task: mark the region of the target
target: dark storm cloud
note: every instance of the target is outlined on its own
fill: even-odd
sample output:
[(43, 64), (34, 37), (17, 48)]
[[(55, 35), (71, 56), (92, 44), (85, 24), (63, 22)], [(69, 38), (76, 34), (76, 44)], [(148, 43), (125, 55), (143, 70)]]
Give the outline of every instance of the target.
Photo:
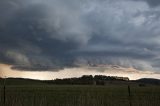
[[(67, 2), (64, 0), (45, 0), (47, 1), (39, 0), (30, 0), (26, 1), (16, 0), (0, 0), (0, 5), (0, 62), (3, 63), (14, 65), (13, 68), (32, 70), (43, 70), (54, 69), (77, 66), (77, 64), (86, 64), (90, 63), (101, 64), (114, 64), (126, 67), (132, 67), (143, 70), (159, 70), (158, 64), (159, 62), (154, 60), (159, 59), (160, 45), (159, 41), (160, 13), (158, 6), (157, 7), (158, 1), (145, 0), (149, 4), (148, 6), (144, 0), (140, 0), (141, 2), (137, 0), (79, 0), (68, 0)], [(152, 6), (156, 7), (153, 10)]]
[[(9, 10), (8, 8), (7, 10), (5, 6), (0, 10), (4, 13), (4, 16), (1, 17), (1, 25), (0, 40), (1, 45), (0, 46), (1, 53), (0, 58), (1, 56), (1, 62), (3, 62), (16, 65), (16, 67), (22, 66), (24, 65), (28, 67), (36, 66), (38, 67), (41, 66), (53, 66), (57, 68), (56, 64), (60, 67), (64, 65), (69, 64), (69, 62), (64, 63), (66, 62), (63, 60), (65, 56), (67, 61), (70, 55), (67, 54), (69, 50), (75, 49), (81, 45), (78, 41), (77, 43), (76, 40), (72, 40), (72, 38), (64, 38), (65, 36), (64, 34), (59, 34), (59, 30), (53, 27), (53, 29), (47, 29), (45, 28), (49, 26), (44, 25), (47, 24), (48, 19), (46, 16), (47, 8), (45, 5), (41, 4), (35, 4), (37, 5), (29, 4), (23, 4), (26, 6), (22, 6), (21, 2), (11, 2), (20, 8), (12, 12), (15, 12), (13, 13), (10, 11), (15, 8), (8, 5), (11, 5), (8, 0), (8, 4), (7, 2), (2, 2), (2, 5), (4, 5), (8, 6)], [(62, 23), (62, 27), (65, 27), (65, 23)], [(9, 13), (5, 16), (5, 12), (5, 11)], [(7, 16), (11, 17), (8, 19), (4, 19), (8, 17)], [(2, 22), (3, 21), (5, 21), (5, 23)], [(66, 35), (66, 37), (68, 33), (66, 33)]]
[(158, 0), (134, 0), (137, 1), (145, 1), (152, 7), (159, 6), (160, 5), (160, 1)]
[(157, 6), (160, 5), (160, 1), (158, 0), (146, 0), (149, 4), (149, 5), (153, 6)]

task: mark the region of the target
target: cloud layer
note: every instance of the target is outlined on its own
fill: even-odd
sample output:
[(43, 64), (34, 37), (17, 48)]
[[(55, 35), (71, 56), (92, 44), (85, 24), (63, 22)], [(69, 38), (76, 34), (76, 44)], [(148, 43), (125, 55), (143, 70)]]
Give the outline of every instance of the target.
[(17, 0), (0, 0), (0, 62), (2, 63), (14, 65), (14, 68), (23, 68), (29, 70), (41, 70), (34, 67), (44, 67), (41, 69), (56, 68), (60, 68), (77, 66), (77, 64), (86, 64), (90, 63), (101, 64), (108, 64), (119, 65), (125, 67), (131, 67), (142, 70), (151, 70), (158, 71), (160, 68), (160, 47), (160, 29), (160, 2), (157, 0), (66, 0), (29, 0), (25, 1)]

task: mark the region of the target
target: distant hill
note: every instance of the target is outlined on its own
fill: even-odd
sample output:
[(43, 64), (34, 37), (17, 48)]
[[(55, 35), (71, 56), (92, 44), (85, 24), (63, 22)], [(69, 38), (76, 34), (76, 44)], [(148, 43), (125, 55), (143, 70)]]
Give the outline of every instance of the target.
[[(83, 75), (82, 77), (68, 78), (61, 79), (49, 80), (42, 80), (44, 81), (40, 80), (25, 79), (21, 78), (7, 78), (6, 80), (6, 84), (9, 85), (32, 85), (37, 84), (35, 85), (39, 84), (37, 85), (41, 84), (39, 85), (44, 84), (55, 84), (66, 85), (64, 84), (73, 85), (106, 85), (104, 84), (108, 83), (108, 81), (112, 82), (113, 81), (125, 81), (123, 82), (127, 81), (125, 82), (129, 81), (129, 78), (127, 77), (122, 77), (112, 76), (96, 75), (95, 76), (89, 75)], [(4, 79), (0, 79), (0, 84), (3, 85), (4, 83)]]
[(138, 83), (153, 84), (156, 85), (160, 85), (160, 80), (159, 79), (147, 78), (144, 78), (140, 79), (134, 81)]
[[(37, 80), (28, 79), (20, 78), (7, 78), (6, 80), (6, 84), (9, 85), (36, 85), (34, 84), (39, 85), (45, 84), (45, 81)], [(4, 79), (0, 78), (0, 85), (3, 85), (4, 83)]]
[[(94, 76), (88, 75), (84, 75), (84, 76), (77, 78), (67, 78), (63, 79), (47, 80), (36, 80), (20, 78), (7, 78), (6, 80), (6, 84), (9, 85), (43, 85), (54, 84), (67, 85), (65, 84), (74, 85), (98, 85), (115, 84), (126, 84), (124, 85), (133, 84), (137, 84), (137, 85), (141, 84), (145, 84), (145, 85), (149, 84), (156, 85), (160, 85), (160, 81), (159, 79), (145, 78), (140, 79), (136, 80), (131, 80), (133, 81), (126, 79), (122, 79), (127, 77), (117, 77), (107, 76), (97, 75), (93, 77)], [(0, 78), (0, 85), (3, 85), (4, 83), (4, 79)]]

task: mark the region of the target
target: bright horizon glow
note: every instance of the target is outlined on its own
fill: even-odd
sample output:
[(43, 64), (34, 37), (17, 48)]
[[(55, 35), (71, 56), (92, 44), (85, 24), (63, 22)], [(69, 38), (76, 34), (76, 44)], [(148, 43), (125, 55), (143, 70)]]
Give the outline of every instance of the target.
[(11, 68), (12, 66), (10, 65), (0, 64), (0, 77), (5, 77), (22, 78), (36, 79), (43, 80), (52, 80), (58, 78), (66, 78), (75, 77), (79, 77), (83, 75), (101, 75), (112, 76), (129, 77), (130, 80), (134, 80), (142, 78), (155, 78), (160, 79), (160, 73), (155, 73), (151, 71), (141, 71), (131, 68), (117, 68), (119, 69), (106, 68), (102, 67), (104, 68), (96, 67), (98, 68), (88, 67), (72, 68), (68, 68), (58, 71), (22, 71), (12, 70)]

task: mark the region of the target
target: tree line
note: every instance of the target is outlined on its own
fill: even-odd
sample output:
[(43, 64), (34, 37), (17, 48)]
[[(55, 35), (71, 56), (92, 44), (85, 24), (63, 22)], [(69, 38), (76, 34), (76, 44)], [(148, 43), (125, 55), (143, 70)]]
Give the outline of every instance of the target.
[(83, 76), (76, 78), (77, 77), (71, 78), (57, 79), (56, 79), (52, 81), (50, 81), (50, 83), (55, 84), (64, 84), (79, 85), (103, 85), (106, 83), (104, 82), (111, 81), (129, 81), (129, 78), (127, 77), (122, 77), (112, 76), (98, 75), (93, 76), (91, 75), (83, 75)]

